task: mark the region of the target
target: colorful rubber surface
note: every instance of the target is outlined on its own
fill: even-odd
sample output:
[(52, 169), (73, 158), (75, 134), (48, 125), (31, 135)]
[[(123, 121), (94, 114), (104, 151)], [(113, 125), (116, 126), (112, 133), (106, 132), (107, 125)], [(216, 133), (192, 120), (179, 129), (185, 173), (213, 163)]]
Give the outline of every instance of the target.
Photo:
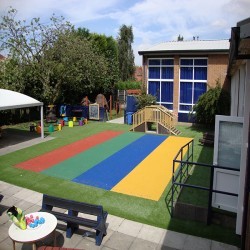
[(172, 170), (173, 160), (180, 148), (193, 139), (181, 137), (138, 133), (131, 132), (105, 131), (55, 150), (17, 165), (17, 167), (37, 172), (40, 172), (46, 175), (73, 181), (78, 183), (92, 186), (116, 192), (148, 199), (155, 200), (159, 200), (170, 180), (172, 175)]

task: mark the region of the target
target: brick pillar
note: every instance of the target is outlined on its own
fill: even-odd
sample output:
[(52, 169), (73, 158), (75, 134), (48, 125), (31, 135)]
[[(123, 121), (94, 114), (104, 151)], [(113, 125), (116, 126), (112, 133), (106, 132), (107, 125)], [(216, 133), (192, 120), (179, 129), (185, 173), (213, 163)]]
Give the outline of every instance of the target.
[(174, 79), (173, 96), (173, 112), (177, 114), (178, 114), (179, 97), (179, 74), (180, 70), (179, 61), (179, 56), (175, 56), (174, 59)]

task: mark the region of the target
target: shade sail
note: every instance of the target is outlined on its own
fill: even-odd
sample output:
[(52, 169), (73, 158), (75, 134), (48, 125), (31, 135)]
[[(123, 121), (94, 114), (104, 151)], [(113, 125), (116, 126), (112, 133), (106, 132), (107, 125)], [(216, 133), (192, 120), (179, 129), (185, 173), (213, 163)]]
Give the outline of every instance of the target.
[(36, 106), (43, 106), (43, 103), (29, 96), (16, 92), (9, 90), (4, 89), (0, 89), (0, 110), (14, 109), (19, 108), (31, 107)]

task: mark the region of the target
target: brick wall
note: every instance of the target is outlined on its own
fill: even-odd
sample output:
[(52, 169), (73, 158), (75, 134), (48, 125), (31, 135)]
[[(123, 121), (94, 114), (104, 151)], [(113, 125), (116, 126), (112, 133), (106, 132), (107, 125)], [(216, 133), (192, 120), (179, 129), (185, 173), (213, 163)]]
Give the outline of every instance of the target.
[(208, 58), (208, 84), (210, 87), (214, 87), (216, 86), (216, 82), (219, 78), (222, 88), (225, 84), (226, 89), (228, 84), (226, 77), (228, 64), (229, 60), (228, 55), (210, 55)]
[(142, 79), (142, 67), (140, 66), (136, 66), (135, 68), (134, 77), (136, 81), (140, 81), (141, 83)]

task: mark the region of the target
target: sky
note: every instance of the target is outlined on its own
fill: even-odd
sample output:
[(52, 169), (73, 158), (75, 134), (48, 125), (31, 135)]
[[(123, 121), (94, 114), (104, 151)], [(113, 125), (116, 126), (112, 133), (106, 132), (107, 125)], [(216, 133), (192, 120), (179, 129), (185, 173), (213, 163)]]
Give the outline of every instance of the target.
[(211, 0), (207, 1), (201, 0), (59, 0), (0, 0), (0, 22), (3, 15), (6, 15), (10, 5), (18, 11), (17, 20), (29, 20), (35, 17), (39, 17), (43, 23), (49, 22), (49, 18), (54, 14), (57, 16), (62, 16), (68, 21), (76, 27), (87, 28), (91, 32), (112, 36), (116, 39), (119, 33), (120, 27), (124, 24), (128, 26), (132, 25), (134, 38), (133, 49), (135, 57), (135, 65), (139, 66), (142, 65), (142, 57), (138, 55), (138, 51), (144, 50), (158, 43), (170, 41), (176, 41), (179, 35), (183, 36), (184, 40), (192, 40), (194, 36), (199, 38), (199, 40), (206, 40), (229, 39), (231, 35), (231, 27), (235, 27), (238, 22), (250, 17), (250, 0)]

